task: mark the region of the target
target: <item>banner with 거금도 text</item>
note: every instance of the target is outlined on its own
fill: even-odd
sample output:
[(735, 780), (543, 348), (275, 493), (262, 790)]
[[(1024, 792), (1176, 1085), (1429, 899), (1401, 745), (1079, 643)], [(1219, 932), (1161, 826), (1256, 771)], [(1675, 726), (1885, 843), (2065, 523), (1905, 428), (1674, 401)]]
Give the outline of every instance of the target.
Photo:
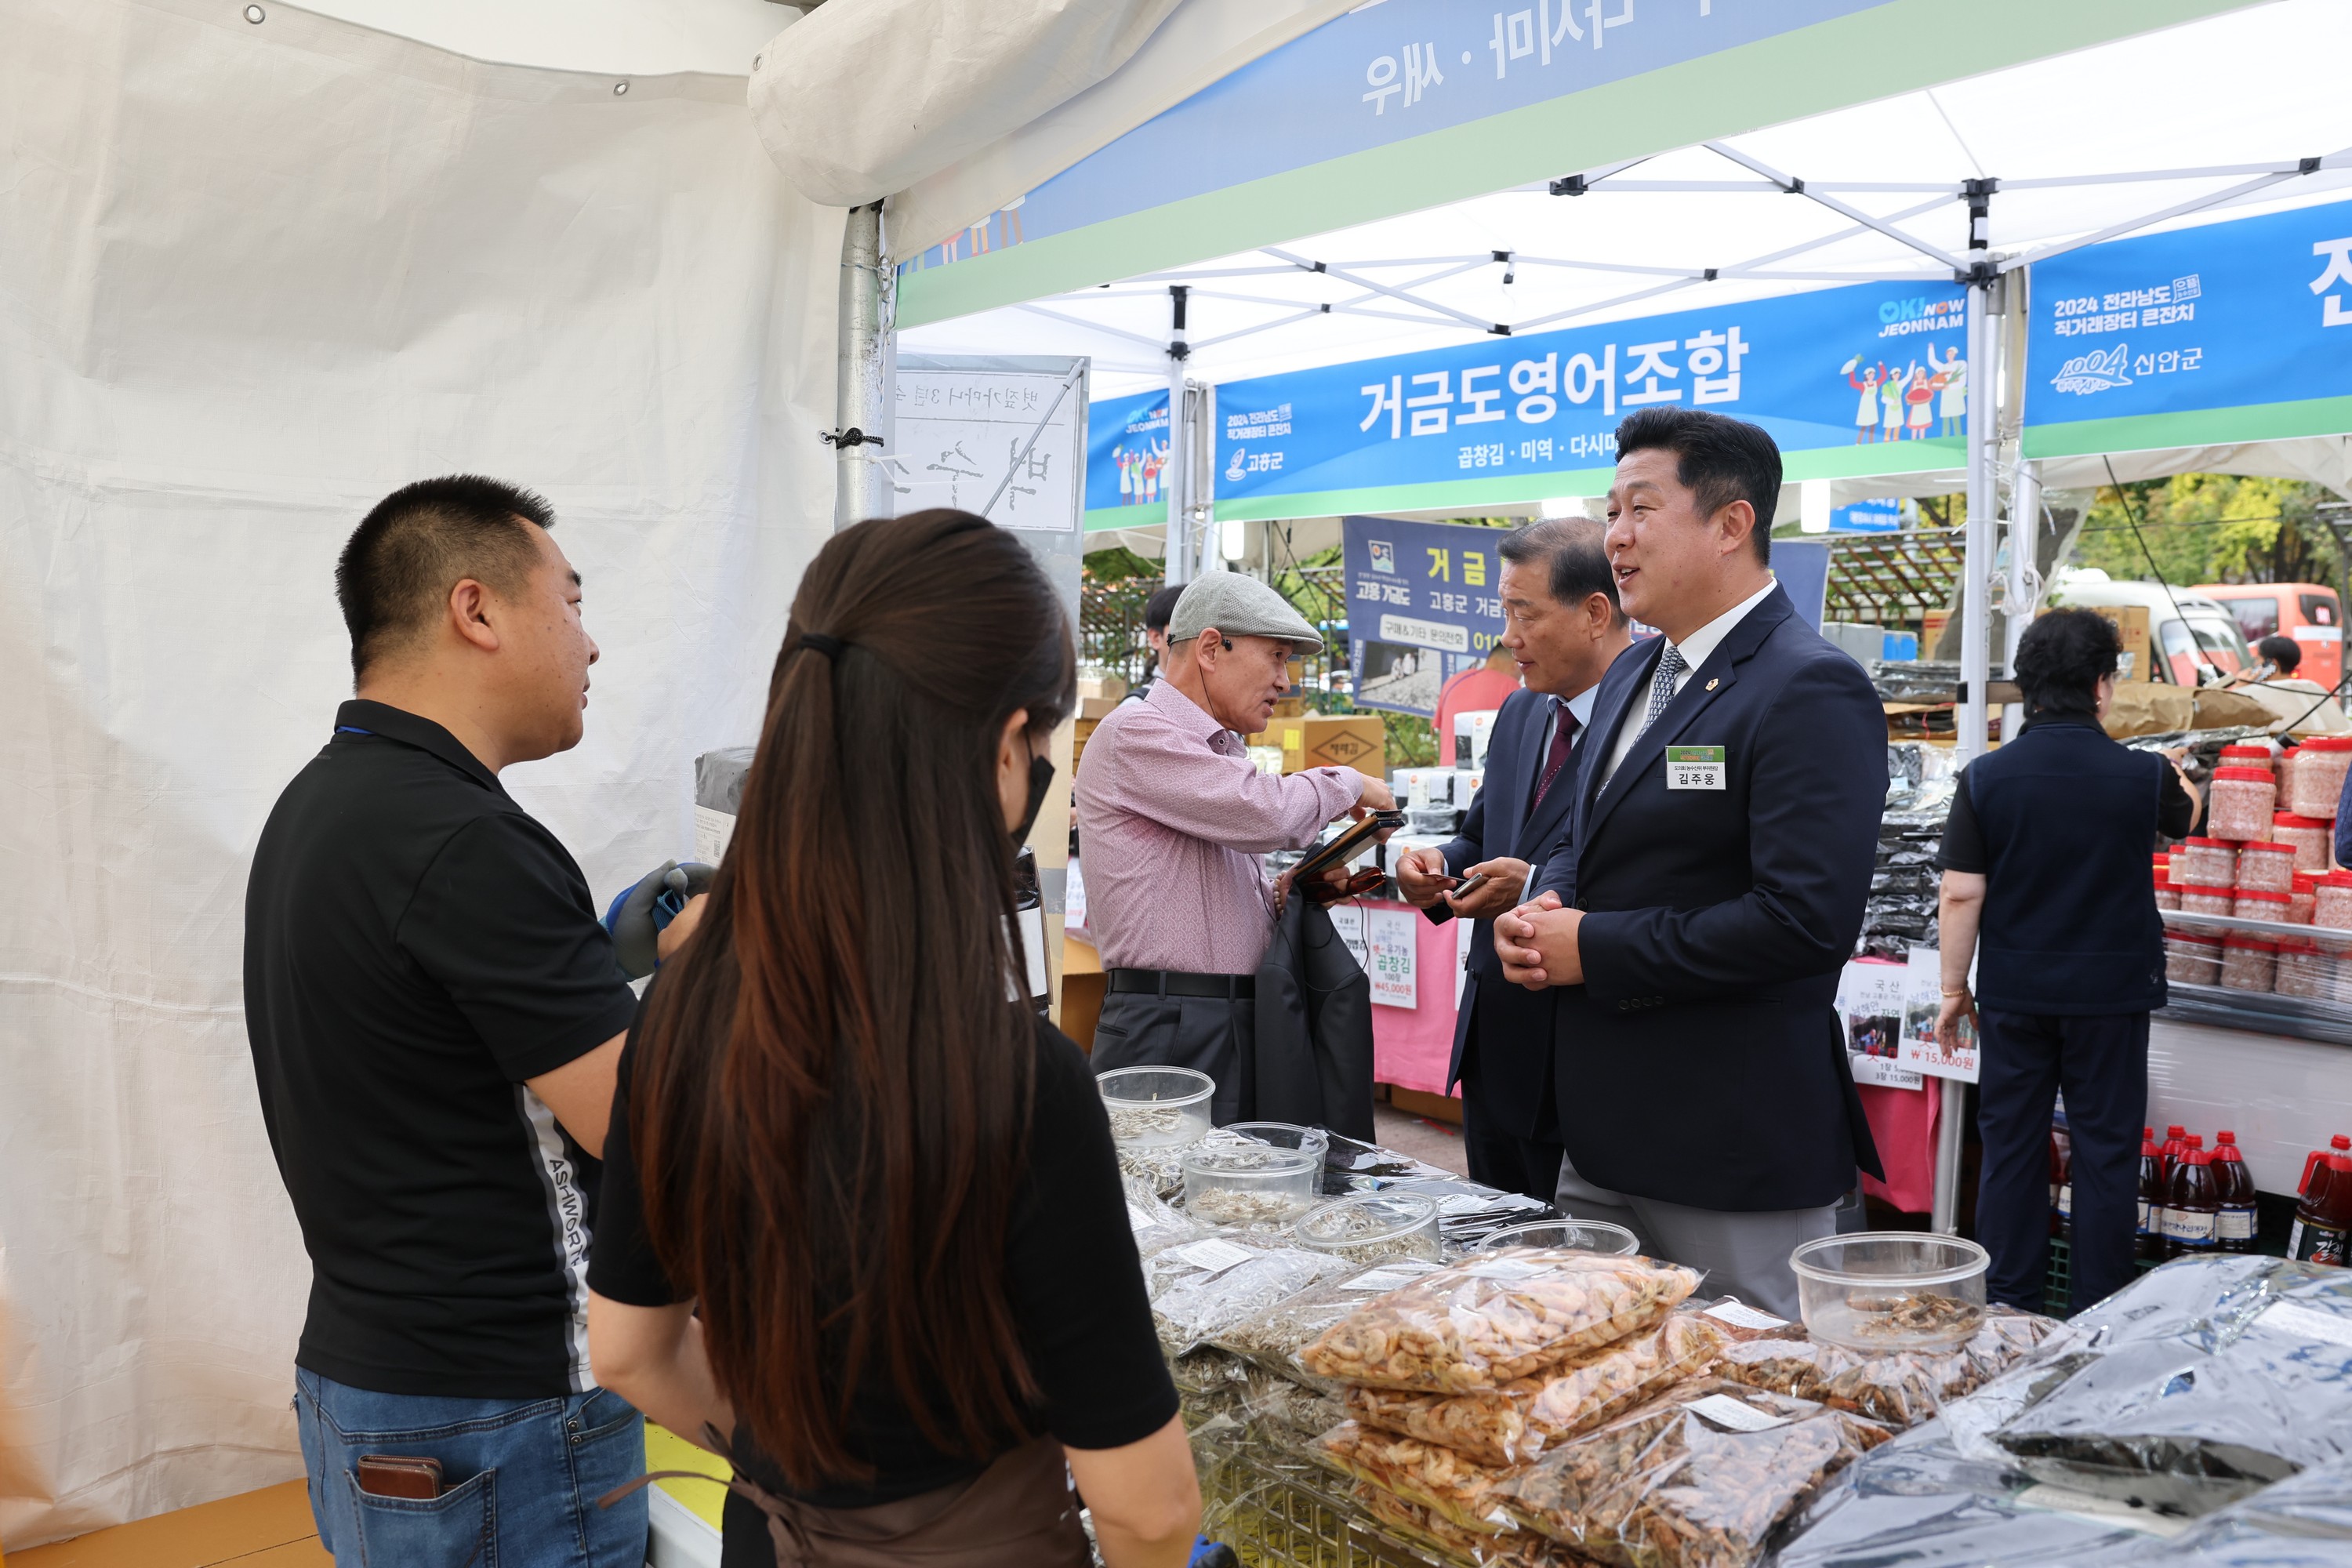
[(1351, 516), (1342, 519), (1342, 558), (1348, 598), (1347, 623), (1355, 706), (1433, 716), (1444, 684), (1453, 675), (1483, 664), (1504, 633), (1498, 546), (1505, 532), (1489, 528)]
[(2053, 457), (2352, 433), (2352, 202), (2337, 202), (2090, 246), (2032, 267), (2024, 449), (2030, 457)]
[(1520, 505), (1547, 498), (1603, 494), (1614, 465), (1617, 424), (1636, 410), (1666, 405), (1708, 409), (1760, 424), (1781, 447), (1787, 479), (1870, 476), (1963, 467), (1968, 378), (1965, 291), (1955, 285), (1864, 284), (1352, 363), (1219, 384), (1215, 514), (1223, 520)]
[(1085, 498), (1085, 524), (1087, 530), (1166, 524), (1167, 505), (1160, 480), (1169, 462), (1168, 393), (1161, 390), (1140, 395), (1101, 400), (1091, 405)]

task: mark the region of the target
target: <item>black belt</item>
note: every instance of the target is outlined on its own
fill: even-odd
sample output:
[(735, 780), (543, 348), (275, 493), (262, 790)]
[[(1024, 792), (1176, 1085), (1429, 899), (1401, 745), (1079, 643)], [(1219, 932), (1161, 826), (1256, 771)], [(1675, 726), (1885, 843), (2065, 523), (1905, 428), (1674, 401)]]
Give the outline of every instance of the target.
[(1176, 996), (1234, 999), (1253, 999), (1255, 993), (1255, 974), (1206, 974), (1171, 971), (1114, 968), (1108, 973), (1108, 990), (1115, 994), (1144, 994)]

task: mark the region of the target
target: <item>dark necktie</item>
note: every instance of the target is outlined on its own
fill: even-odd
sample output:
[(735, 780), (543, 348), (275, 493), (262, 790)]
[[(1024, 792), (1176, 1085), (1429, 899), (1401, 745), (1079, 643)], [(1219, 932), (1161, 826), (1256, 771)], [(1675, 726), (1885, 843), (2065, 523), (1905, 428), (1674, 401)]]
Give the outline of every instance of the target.
[(1530, 809), (1538, 808), (1568, 759), (1577, 721), (1574, 714), (1563, 705), (1559, 710), (1558, 720)]

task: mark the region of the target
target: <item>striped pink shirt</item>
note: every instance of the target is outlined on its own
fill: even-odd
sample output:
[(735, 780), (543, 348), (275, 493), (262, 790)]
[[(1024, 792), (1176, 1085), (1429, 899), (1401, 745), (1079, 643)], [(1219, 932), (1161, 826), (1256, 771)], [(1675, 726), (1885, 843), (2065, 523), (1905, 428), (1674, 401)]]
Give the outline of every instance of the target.
[(1086, 745), (1074, 784), (1089, 925), (1105, 966), (1225, 974), (1255, 973), (1271, 934), (1272, 891), (1261, 858), (1265, 851), (1309, 846), (1322, 826), (1359, 801), (1365, 776), (1349, 768), (1326, 766), (1279, 778), (1259, 773), (1246, 755), (1245, 743), (1162, 678), (1139, 700), (1122, 703), (1101, 721)]

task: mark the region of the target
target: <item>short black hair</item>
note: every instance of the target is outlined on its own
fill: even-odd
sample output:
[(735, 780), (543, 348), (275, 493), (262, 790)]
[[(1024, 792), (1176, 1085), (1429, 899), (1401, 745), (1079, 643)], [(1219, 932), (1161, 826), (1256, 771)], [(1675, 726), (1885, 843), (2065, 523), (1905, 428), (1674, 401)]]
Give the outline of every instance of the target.
[(2300, 647), (2291, 637), (2276, 634), (2261, 638), (2254, 646), (2255, 651), (2276, 668), (2281, 675), (2291, 674), (2299, 667), (2301, 656)]
[(1603, 542), (1606, 531), (1602, 524), (1588, 519), (1542, 519), (1507, 532), (1497, 545), (1503, 560), (1517, 565), (1548, 561), (1548, 590), (1561, 605), (1578, 605), (1595, 592), (1605, 595), (1617, 622), (1625, 620)]
[(1145, 607), (1143, 621), (1146, 629), (1165, 632), (1171, 621), (1174, 610), (1182, 595), (1184, 584), (1170, 584), (1151, 595)]
[(2090, 608), (2054, 609), (2039, 616), (2023, 631), (2013, 663), (2013, 675), (2031, 713), (2093, 715), (2096, 709), (2096, 685), (2101, 679), (2116, 672), (2124, 646), (2116, 622)]
[(1643, 449), (1665, 449), (1677, 455), (1677, 481), (1695, 492), (1701, 512), (1709, 516), (1735, 500), (1746, 500), (1754, 510), (1753, 548), (1759, 562), (1769, 564), (1769, 536), (1782, 479), (1781, 454), (1774, 440), (1761, 426), (1707, 411), (1664, 405), (1642, 409), (1621, 422), (1615, 437), (1618, 459)]
[(417, 481), (394, 491), (373, 508), (352, 533), (340, 556), (335, 574), (337, 595), (351, 638), (354, 679), (363, 679), (369, 665), (429, 625), (452, 586), (469, 576), (502, 593), (515, 592), (541, 558), (531, 526), (545, 531), (554, 524), (553, 510), (541, 495), (479, 475), (457, 475)]

